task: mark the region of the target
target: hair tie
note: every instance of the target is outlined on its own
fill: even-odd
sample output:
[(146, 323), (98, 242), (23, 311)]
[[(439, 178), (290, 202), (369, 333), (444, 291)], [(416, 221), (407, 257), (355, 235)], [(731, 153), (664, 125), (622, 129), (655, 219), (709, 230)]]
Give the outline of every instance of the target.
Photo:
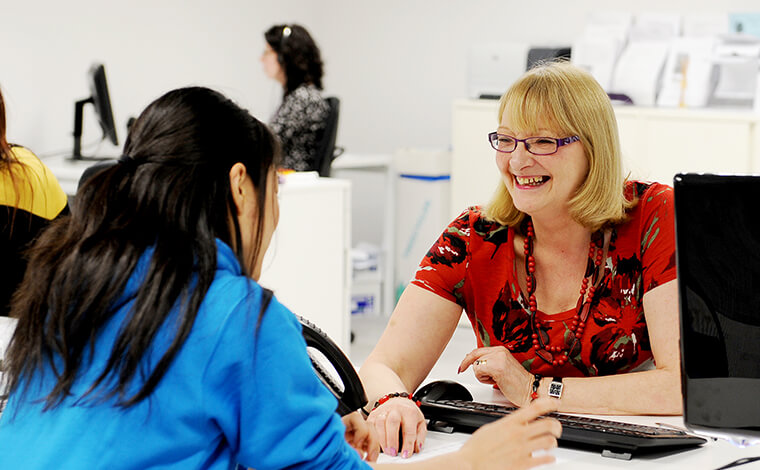
[(134, 162), (134, 159), (129, 155), (125, 153), (126, 154), (122, 154), (118, 159), (118, 163), (130, 163)]

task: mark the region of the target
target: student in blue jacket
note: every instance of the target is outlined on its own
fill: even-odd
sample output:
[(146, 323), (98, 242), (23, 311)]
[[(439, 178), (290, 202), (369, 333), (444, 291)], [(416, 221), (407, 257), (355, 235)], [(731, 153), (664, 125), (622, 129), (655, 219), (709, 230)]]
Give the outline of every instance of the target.
[[(71, 214), (52, 223), (33, 247), (28, 269), (10, 314), (19, 320), (4, 363), (11, 395), (0, 420), (0, 469), (232, 469), (238, 464), (259, 469), (300, 468), (341, 469), (366, 468), (378, 455), (378, 440), (363, 420), (353, 413), (343, 422), (335, 412), (336, 400), (313, 373), (297, 319), (258, 283), (263, 256), (278, 221), (277, 182), (278, 144), (268, 128), (221, 94), (205, 88), (185, 88), (169, 92), (149, 105), (132, 127), (120, 162), (94, 175), (78, 192)], [(550, 456), (531, 457), (534, 450), (554, 447), (561, 428), (554, 419), (534, 420), (555, 406), (545, 401), (483, 429), (457, 453), (416, 464), (417, 468), (493, 468), (494, 462), (523, 467), (544, 463)]]

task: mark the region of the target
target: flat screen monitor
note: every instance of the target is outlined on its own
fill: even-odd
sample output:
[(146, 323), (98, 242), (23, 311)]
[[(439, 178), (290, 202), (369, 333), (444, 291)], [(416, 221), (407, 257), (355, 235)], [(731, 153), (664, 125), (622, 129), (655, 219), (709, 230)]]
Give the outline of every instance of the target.
[(679, 288), (684, 422), (690, 429), (703, 434), (755, 441), (760, 435), (760, 316), (760, 221), (757, 202), (760, 198), (760, 176), (731, 176), (700, 174), (679, 174), (674, 178), (677, 266)]
[(75, 103), (74, 132), (74, 146), (72, 159), (79, 160), (100, 160), (110, 158), (108, 157), (84, 156), (81, 152), (81, 140), (83, 124), (83, 111), (86, 104), (92, 104), (103, 135), (103, 140), (108, 140), (114, 145), (118, 145), (118, 139), (114, 121), (113, 114), (104, 65), (97, 63), (91, 66), (88, 72), (87, 76), (90, 92), (90, 96)]

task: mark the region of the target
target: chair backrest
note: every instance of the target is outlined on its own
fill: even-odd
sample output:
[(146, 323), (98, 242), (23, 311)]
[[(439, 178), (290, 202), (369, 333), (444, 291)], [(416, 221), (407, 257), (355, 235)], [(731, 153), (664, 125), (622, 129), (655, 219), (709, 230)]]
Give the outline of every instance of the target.
[(77, 189), (83, 186), (83, 184), (93, 176), (100, 171), (110, 167), (116, 164), (118, 162), (115, 160), (106, 160), (92, 165), (86, 168), (80, 177), (78, 182)]
[(315, 167), (321, 177), (330, 177), (332, 160), (340, 154), (336, 154), (336, 145), (335, 147), (337, 133), (340, 105), (340, 100), (336, 97), (328, 97), (324, 99), (328, 103), (330, 110), (326, 121), (326, 125), (318, 146), (318, 155), (315, 163)]

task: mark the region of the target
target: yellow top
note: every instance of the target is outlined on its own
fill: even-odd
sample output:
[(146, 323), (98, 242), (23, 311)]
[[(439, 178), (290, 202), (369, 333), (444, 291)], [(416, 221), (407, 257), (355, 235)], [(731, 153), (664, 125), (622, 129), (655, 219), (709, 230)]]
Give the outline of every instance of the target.
[[(10, 170), (0, 172), (0, 206), (16, 207), (48, 220), (55, 218), (67, 204), (67, 197), (57, 180), (48, 167), (29, 150), (23, 147), (12, 147), (12, 152), (22, 165), (14, 164), (10, 165)], [(11, 180), (11, 171), (15, 177)]]

